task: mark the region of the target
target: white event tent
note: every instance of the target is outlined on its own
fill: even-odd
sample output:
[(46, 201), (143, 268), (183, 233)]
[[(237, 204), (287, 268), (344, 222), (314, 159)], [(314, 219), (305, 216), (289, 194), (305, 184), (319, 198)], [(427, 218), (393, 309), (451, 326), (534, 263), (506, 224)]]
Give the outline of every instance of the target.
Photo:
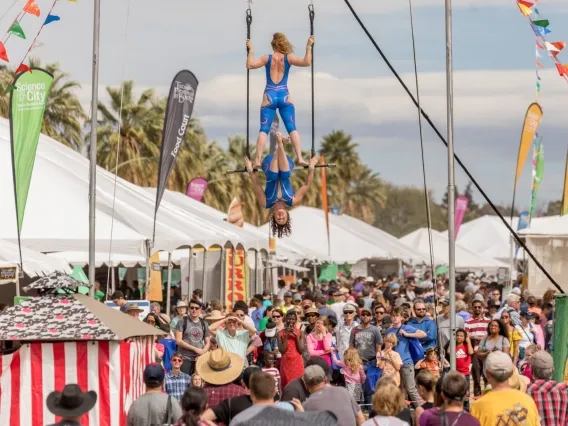
[[(464, 270), (474, 270), (493, 271), (501, 267), (509, 267), (505, 263), (482, 254), (477, 253), (463, 246), (461, 243), (457, 242), (455, 248), (455, 265), (457, 269)], [(448, 264), (449, 252), (449, 244), (447, 235), (436, 230), (432, 230), (432, 244), (434, 260), (434, 265), (444, 265)], [(407, 235), (400, 238), (401, 241), (419, 250), (424, 253), (430, 253), (430, 246), (427, 228), (420, 228)]]
[[(498, 216), (486, 215), (462, 224), (459, 230), (458, 236), (456, 241), (465, 247), (477, 253), (496, 259), (507, 262), (508, 264), (511, 254), (511, 236), (509, 231)], [(532, 219), (532, 224), (545, 223), (551, 219), (551, 217), (539, 217)], [(512, 223), (512, 228), (517, 231), (518, 223), (518, 217), (514, 217)], [(524, 250), (518, 249), (516, 259), (522, 259)], [(506, 217), (507, 222), (510, 223), (510, 218)], [(447, 237), (447, 230), (443, 232)]]
[[(337, 263), (348, 263), (353, 264), (362, 259), (372, 258), (398, 259), (416, 262), (425, 260), (425, 256), (417, 251), (398, 242), (393, 242), (396, 238), (380, 230), (371, 231), (372, 226), (368, 225), (349, 217), (329, 214), (330, 234), (330, 249), (329, 259)], [(324, 212), (320, 209), (302, 206), (290, 211), (292, 230), (291, 236), (281, 241), (286, 242), (291, 241), (302, 246), (306, 246), (319, 253), (328, 253), (328, 246)], [(269, 223), (260, 227), (264, 232), (268, 231)]]
[[(71, 270), (68, 263), (61, 259), (53, 258), (43, 254), (24, 247), (22, 247), (22, 255), (23, 269), (26, 274), (32, 278), (43, 275), (47, 275), (58, 270), (70, 274)], [(19, 248), (17, 245), (0, 239), (0, 265), (20, 265)]]
[[(568, 246), (568, 215), (566, 216), (557, 216), (549, 218), (549, 220), (533, 222), (530, 227), (520, 232), (521, 235), (526, 238), (527, 248), (531, 251), (541, 264), (563, 290), (568, 293), (568, 282), (566, 278), (568, 275)], [(552, 283), (529, 257), (528, 274), (528, 288), (534, 295), (541, 296), (548, 288), (554, 288)]]
[[(88, 188), (89, 162), (85, 157), (45, 135), (41, 135), (31, 182), (22, 234), (22, 245), (42, 251), (88, 252)], [(114, 198), (115, 176), (98, 166), (97, 175), (96, 252), (109, 253), (111, 222), (113, 215), (112, 252), (137, 256), (146, 254), (146, 240), (152, 240), (154, 206), (155, 200), (147, 191), (120, 178), (116, 178), (116, 198)], [(227, 242), (243, 244), (247, 248), (259, 248), (267, 245), (266, 241), (255, 239), (228, 224), (217, 224), (186, 212), (174, 211), (168, 206), (161, 205), (157, 216), (155, 250), (164, 250), (171, 253), (178, 247), (200, 245), (207, 247), (217, 244), (222, 246)], [(5, 220), (0, 221), (0, 237), (13, 242), (17, 240), (10, 151), (9, 122), (0, 118), (0, 189), (5, 201)]]

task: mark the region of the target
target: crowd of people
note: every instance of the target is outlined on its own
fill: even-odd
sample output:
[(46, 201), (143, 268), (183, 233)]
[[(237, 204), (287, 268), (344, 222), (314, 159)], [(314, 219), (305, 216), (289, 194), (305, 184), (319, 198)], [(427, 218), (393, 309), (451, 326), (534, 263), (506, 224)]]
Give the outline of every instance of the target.
[[(517, 287), (503, 295), (503, 287), (488, 277), (463, 276), (456, 285), (456, 371), (449, 371), (450, 315), (447, 280), (426, 274), (420, 279), (410, 275), (406, 279), (358, 277), (314, 284), (307, 277), (295, 283), (278, 282), (278, 292), (254, 295), (248, 302), (236, 300), (229, 311), (219, 300), (203, 301), (201, 290), (195, 290), (190, 299), (184, 300), (171, 291), (173, 311), (169, 315), (162, 313), (160, 304), (152, 304), (152, 312), (143, 320), (167, 333), (170, 337), (156, 341), (156, 363), (147, 366), (143, 377), (148, 391), (133, 403), (128, 414), (128, 425), (175, 424), (182, 426), (277, 424), (395, 426), (538, 426), (568, 426), (568, 387), (552, 379), (554, 368), (550, 353), (555, 294), (551, 290), (539, 299)], [(110, 296), (123, 312), (138, 316), (140, 309), (126, 302), (121, 291)]]

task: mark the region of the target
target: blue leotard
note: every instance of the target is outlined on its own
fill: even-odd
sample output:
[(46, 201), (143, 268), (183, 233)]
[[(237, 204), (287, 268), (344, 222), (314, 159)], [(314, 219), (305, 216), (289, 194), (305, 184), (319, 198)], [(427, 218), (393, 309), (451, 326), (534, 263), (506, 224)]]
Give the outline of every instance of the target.
[[(293, 203), (294, 193), (290, 180), (291, 174), (294, 168), (294, 163), (288, 155), (287, 158), (290, 170), (286, 171), (273, 172), (269, 170), (270, 164), (275, 154), (269, 154), (264, 159), (262, 163), (262, 170), (264, 171), (266, 178), (265, 194), (266, 198), (266, 208), (269, 209), (273, 207), (278, 201), (281, 201), (292, 208)], [(278, 190), (280, 186), (282, 198), (278, 198)]]
[(268, 100), (269, 104), (265, 106), (261, 107), (260, 116), (260, 120), (261, 124), (260, 131), (268, 134), (277, 110), (278, 109), (288, 134), (296, 130), (295, 117), (295, 106), (288, 101), (289, 91), (287, 83), (290, 67), (288, 60), (287, 55), (284, 56), (284, 74), (282, 80), (277, 84), (273, 82), (270, 75), (272, 55), (269, 55), (268, 61), (265, 67), (267, 84), (264, 92)]

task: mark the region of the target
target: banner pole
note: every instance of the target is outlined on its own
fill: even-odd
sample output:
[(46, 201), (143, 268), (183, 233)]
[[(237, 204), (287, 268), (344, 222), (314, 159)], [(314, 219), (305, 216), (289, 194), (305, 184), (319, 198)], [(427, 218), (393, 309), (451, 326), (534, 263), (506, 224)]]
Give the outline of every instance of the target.
[(446, 54), (447, 124), (448, 171), (448, 226), (449, 260), (449, 288), (450, 310), (450, 367), (453, 372), (456, 368), (456, 354), (455, 350), (456, 344), (455, 336), (456, 318), (455, 293), (455, 183), (454, 145), (453, 132), (453, 69), (452, 46), (452, 5), (451, 0), (445, 0)]
[(96, 166), (97, 144), (97, 125), (98, 97), (99, 63), (100, 16), (100, 0), (94, 0), (94, 17), (93, 40), (92, 87), (91, 116), (91, 127), (89, 157), (90, 161), (89, 176), (89, 254), (88, 277), (91, 285), (90, 292), (91, 297), (94, 297), (95, 269), (95, 245), (96, 235), (95, 231), (96, 223)]

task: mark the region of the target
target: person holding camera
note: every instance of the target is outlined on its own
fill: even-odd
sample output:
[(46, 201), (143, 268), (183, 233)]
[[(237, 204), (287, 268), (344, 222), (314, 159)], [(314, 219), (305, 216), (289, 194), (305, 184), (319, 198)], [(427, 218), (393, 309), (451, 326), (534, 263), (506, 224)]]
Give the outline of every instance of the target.
[(296, 378), (301, 377), (304, 373), (304, 367), (302, 354), (306, 349), (306, 340), (304, 332), (294, 326), (297, 319), (297, 314), (293, 311), (286, 313), (284, 329), (279, 332), (278, 337), (279, 342), (278, 347), (282, 356), (280, 364), (281, 386), (283, 388), (291, 381)]

